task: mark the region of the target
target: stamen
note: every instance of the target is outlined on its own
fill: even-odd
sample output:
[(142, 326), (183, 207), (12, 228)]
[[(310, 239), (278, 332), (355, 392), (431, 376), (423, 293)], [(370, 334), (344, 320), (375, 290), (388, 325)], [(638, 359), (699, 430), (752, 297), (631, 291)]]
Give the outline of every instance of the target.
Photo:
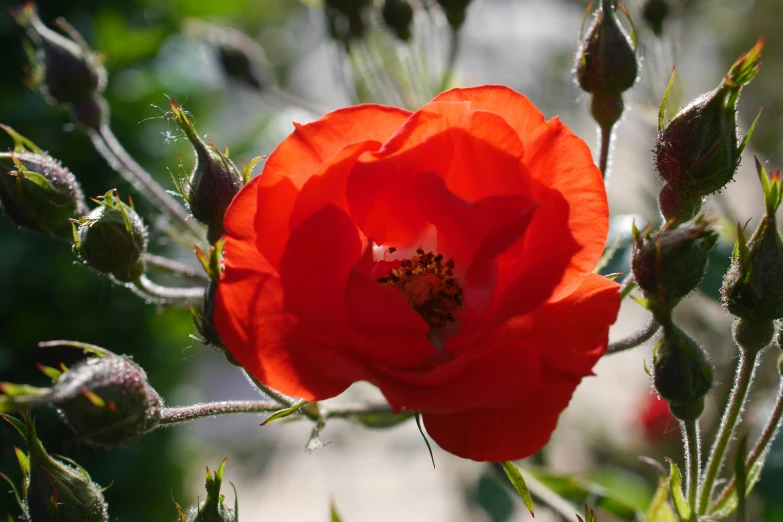
[[(386, 275), (376, 281), (388, 286), (397, 288), (405, 294), (408, 304), (422, 316), (432, 329), (442, 328), (448, 323), (452, 323), (456, 321), (455, 313), (462, 304), (464, 292), (459, 283), (454, 277), (453, 270), (455, 266), (453, 259), (449, 259), (444, 263), (442, 254), (435, 254), (419, 248), (414, 256), (409, 259), (400, 260), (400, 268), (390, 269)], [(387, 252), (392, 253), (396, 251), (396, 247), (390, 247)]]

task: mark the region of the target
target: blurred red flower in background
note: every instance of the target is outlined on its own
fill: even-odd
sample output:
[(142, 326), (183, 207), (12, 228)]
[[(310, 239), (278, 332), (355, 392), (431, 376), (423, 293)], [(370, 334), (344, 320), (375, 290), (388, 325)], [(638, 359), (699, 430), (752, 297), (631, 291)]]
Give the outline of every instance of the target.
[(295, 125), (295, 130), (270, 156), (262, 173), (241, 190), (226, 213), (225, 269), (218, 288), (214, 321), (223, 342), (240, 364), (261, 382), (284, 393), (312, 401), (334, 397), (356, 381), (368, 381), (379, 387), (393, 408), (421, 412), (429, 435), (449, 452), (478, 461), (499, 461), (529, 457), (547, 442), (574, 391), (606, 349), (609, 327), (615, 320), (619, 305), (618, 285), (592, 272), (604, 248), (608, 227), (608, 210), (604, 185), (586, 144), (556, 118), (547, 121), (528, 99), (504, 86), (448, 90), (416, 112), (368, 104), (338, 110), (309, 125)]

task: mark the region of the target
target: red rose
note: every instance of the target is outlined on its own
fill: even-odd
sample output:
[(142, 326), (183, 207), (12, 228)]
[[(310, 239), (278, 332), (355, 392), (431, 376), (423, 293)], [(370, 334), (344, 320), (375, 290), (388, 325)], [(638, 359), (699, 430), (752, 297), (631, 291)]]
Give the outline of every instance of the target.
[(618, 284), (592, 273), (604, 247), (608, 228), (608, 209), (604, 185), (586, 144), (556, 118), (547, 122), (527, 98), (501, 85), (447, 91), (415, 113), (392, 107), (363, 105), (338, 110), (309, 125), (295, 125), (295, 131), (271, 154), (262, 173), (239, 192), (226, 214), (225, 269), (217, 291), (214, 321), (221, 338), (236, 360), (261, 382), (284, 393), (312, 401), (334, 397), (358, 380), (378, 385), (393, 408), (421, 412), (429, 435), (450, 453), (480, 461), (502, 461), (530, 456), (545, 444), (574, 391), (606, 349), (609, 329), (619, 308)]

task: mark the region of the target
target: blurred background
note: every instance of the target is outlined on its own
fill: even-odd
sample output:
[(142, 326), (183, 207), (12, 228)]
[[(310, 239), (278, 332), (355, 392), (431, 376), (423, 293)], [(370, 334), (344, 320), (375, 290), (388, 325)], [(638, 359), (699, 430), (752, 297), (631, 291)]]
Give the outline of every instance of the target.
[[(42, 20), (49, 25), (58, 15), (67, 19), (104, 58), (110, 79), (106, 94), (111, 106), (111, 127), (130, 153), (167, 188), (173, 188), (166, 168), (177, 167), (176, 154), (192, 154), (184, 136), (164, 114), (172, 96), (190, 111), (198, 129), (217, 145), (229, 143), (234, 160), (269, 153), (292, 129), (291, 121), (305, 122), (370, 95), (388, 95), (388, 103), (420, 104), (427, 98), (399, 100), (368, 82), (354, 90), (350, 58), (331, 37), (317, 1), (275, 0), (54, 0), (38, 2)], [(530, 519), (497, 469), (455, 458), (435, 448), (435, 470), (413, 422), (385, 431), (372, 431), (336, 421), (322, 434), (328, 446), (307, 454), (304, 449), (311, 428), (305, 422), (259, 427), (260, 417), (250, 415), (200, 420), (181, 427), (155, 431), (133, 446), (106, 454), (79, 445), (50, 410), (38, 413), (39, 432), (48, 450), (75, 458), (101, 485), (115, 484), (106, 494), (112, 520), (156, 522), (177, 519), (172, 497), (184, 506), (203, 496), (203, 469), (229, 456), (225, 478), (237, 484), (243, 521), (326, 521), (333, 500), (345, 521), (517, 521)], [(659, 38), (642, 16), (643, 0), (627, 1), (639, 34), (643, 68), (637, 86), (626, 94), (627, 111), (616, 138), (608, 189), (613, 216), (612, 240), (621, 235), (621, 249), (607, 270), (628, 272), (630, 220), (657, 222), (657, 181), (651, 157), (658, 106), (675, 63), (679, 74), (670, 107), (675, 107), (716, 86), (732, 62), (761, 36), (766, 38), (762, 71), (743, 93), (738, 117), (743, 133), (761, 107), (765, 108), (735, 182), (710, 203), (729, 225), (760, 216), (762, 198), (752, 160), (754, 153), (773, 171), (783, 164), (783, 4), (778, 0), (672, 0)], [(171, 406), (207, 400), (250, 399), (258, 396), (240, 372), (188, 335), (195, 333), (188, 311), (153, 307), (76, 263), (68, 245), (18, 229), (0, 215), (0, 380), (46, 385), (35, 364), (70, 364), (82, 355), (73, 349), (38, 350), (39, 340), (76, 339), (132, 356), (148, 371), (151, 382)], [(638, 461), (639, 454), (681, 460), (678, 428), (652, 393), (642, 363), (651, 358), (651, 344), (601, 361), (594, 378), (584, 381), (548, 447), (527, 464), (549, 469), (536, 475), (575, 503), (599, 506), (599, 521), (629, 520), (650, 501), (656, 481), (655, 470)], [(574, 84), (571, 69), (586, 0), (473, 0), (462, 33), (453, 84), (503, 83), (527, 95), (549, 117), (557, 115), (590, 144), (596, 143), (596, 130), (587, 112), (586, 98)], [(34, 141), (74, 172), (89, 197), (116, 187), (133, 198), (151, 226), (151, 251), (193, 262), (189, 252), (173, 247), (155, 227), (155, 211), (108, 168), (64, 113), (24, 86), (22, 33), (0, 0), (0, 120)], [(702, 290), (678, 308), (681, 325), (709, 349), (719, 370), (713, 402), (724, 403), (736, 362), (736, 350), (728, 334), (732, 319), (717, 304), (718, 290), (735, 239), (728, 233), (714, 253)], [(382, 28), (368, 28), (371, 45), (396, 52), (397, 58), (425, 56), (415, 68), (420, 95), (426, 94), (426, 70), (436, 76), (444, 69), (450, 45), (447, 22), (438, 12), (417, 17), (410, 48), (401, 46)], [(265, 59), (254, 80), (227, 77), (215, 49), (203, 40), (195, 19), (226, 25), (247, 33), (263, 47)], [(783, 521), (783, 502), (778, 491), (783, 479), (783, 444), (778, 443), (752, 499), (753, 521)], [(751, 433), (763, 424), (775, 396), (777, 354), (767, 353), (762, 362), (742, 429)], [(12, 446), (24, 444), (8, 426), (0, 425), (0, 470), (19, 482)], [(611, 334), (616, 339), (639, 329), (645, 318), (639, 306), (627, 301)], [(0, 484), (0, 517), (20, 514), (5, 486)], [(714, 430), (719, 406), (708, 405), (703, 429)], [(348, 391), (354, 398), (378, 395), (364, 386)], [(536, 520), (558, 520), (541, 506)], [(0, 135), (0, 149), (12, 143)]]

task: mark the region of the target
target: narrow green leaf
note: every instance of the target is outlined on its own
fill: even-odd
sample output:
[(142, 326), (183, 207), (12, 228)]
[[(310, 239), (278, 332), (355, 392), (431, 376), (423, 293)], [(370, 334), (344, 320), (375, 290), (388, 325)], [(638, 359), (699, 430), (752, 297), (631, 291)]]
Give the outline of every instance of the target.
[(671, 77), (659, 109), (658, 120), (658, 129), (659, 133), (663, 128), (665, 119), (666, 108), (667, 104), (674, 82), (676, 67), (673, 67)]
[(660, 481), (649, 508), (646, 517), (646, 522), (677, 522), (677, 518), (671, 505), (668, 501), (669, 491), (666, 479), (662, 477)]
[(27, 428), (24, 422), (14, 417), (7, 415), (3, 413), (0, 413), (0, 417), (1, 417), (12, 425), (22, 436), (27, 441)]
[(670, 472), (668, 480), (670, 493), (679, 518), (684, 521), (690, 520), (692, 514), (692, 510), (687, 501), (684, 495), (681, 487), (682, 479), (681, 474), (676, 464), (671, 459), (667, 458), (666, 459), (670, 466)]
[(274, 413), (261, 424), (261, 426), (267, 425), (296, 413), (305, 405), (309, 402), (305, 400), (299, 400), (293, 404), (289, 407), (279, 410)]
[[(0, 471), (0, 478), (4, 479), (8, 483), (15, 498), (19, 506), (24, 509), (22, 499), (14, 483), (4, 474)], [(11, 520), (10, 515), (9, 516), (9, 520)]]
[(532, 497), (521, 473), (514, 463), (510, 461), (502, 462), (502, 466), (508, 478), (517, 491), (523, 503), (533, 517), (534, 515), (534, 507)]
[(333, 501), (330, 504), (330, 518), (331, 522), (342, 522), (342, 520), (339, 514)]
[(740, 144), (738, 148), (738, 152), (737, 157), (739, 158), (743, 152), (747, 145), (752, 135), (756, 125), (759, 120), (762, 113), (763, 109), (760, 108), (758, 113)]
[(63, 372), (56, 368), (50, 367), (45, 366), (41, 364), (38, 364), (37, 367), (43, 374), (50, 378), (53, 382), (57, 382), (62, 375)]
[(746, 499), (747, 493), (747, 476), (745, 464), (745, 457), (747, 453), (747, 434), (740, 441), (735, 460), (735, 473), (736, 489), (738, 501), (736, 515), (736, 522), (747, 522), (747, 517)]
[(434, 469), (435, 467), (434, 454), (433, 454), (431, 446), (424, 432), (421, 424), (420, 413), (416, 412), (414, 415), (417, 427), (426, 445), (430, 455), (433, 466)]
[(70, 340), (52, 340), (54, 341), (41, 342), (38, 344), (39, 348), (48, 348), (64, 346), (74, 347), (83, 350), (99, 357), (102, 357), (115, 355), (114, 353), (106, 349), (96, 345)]

